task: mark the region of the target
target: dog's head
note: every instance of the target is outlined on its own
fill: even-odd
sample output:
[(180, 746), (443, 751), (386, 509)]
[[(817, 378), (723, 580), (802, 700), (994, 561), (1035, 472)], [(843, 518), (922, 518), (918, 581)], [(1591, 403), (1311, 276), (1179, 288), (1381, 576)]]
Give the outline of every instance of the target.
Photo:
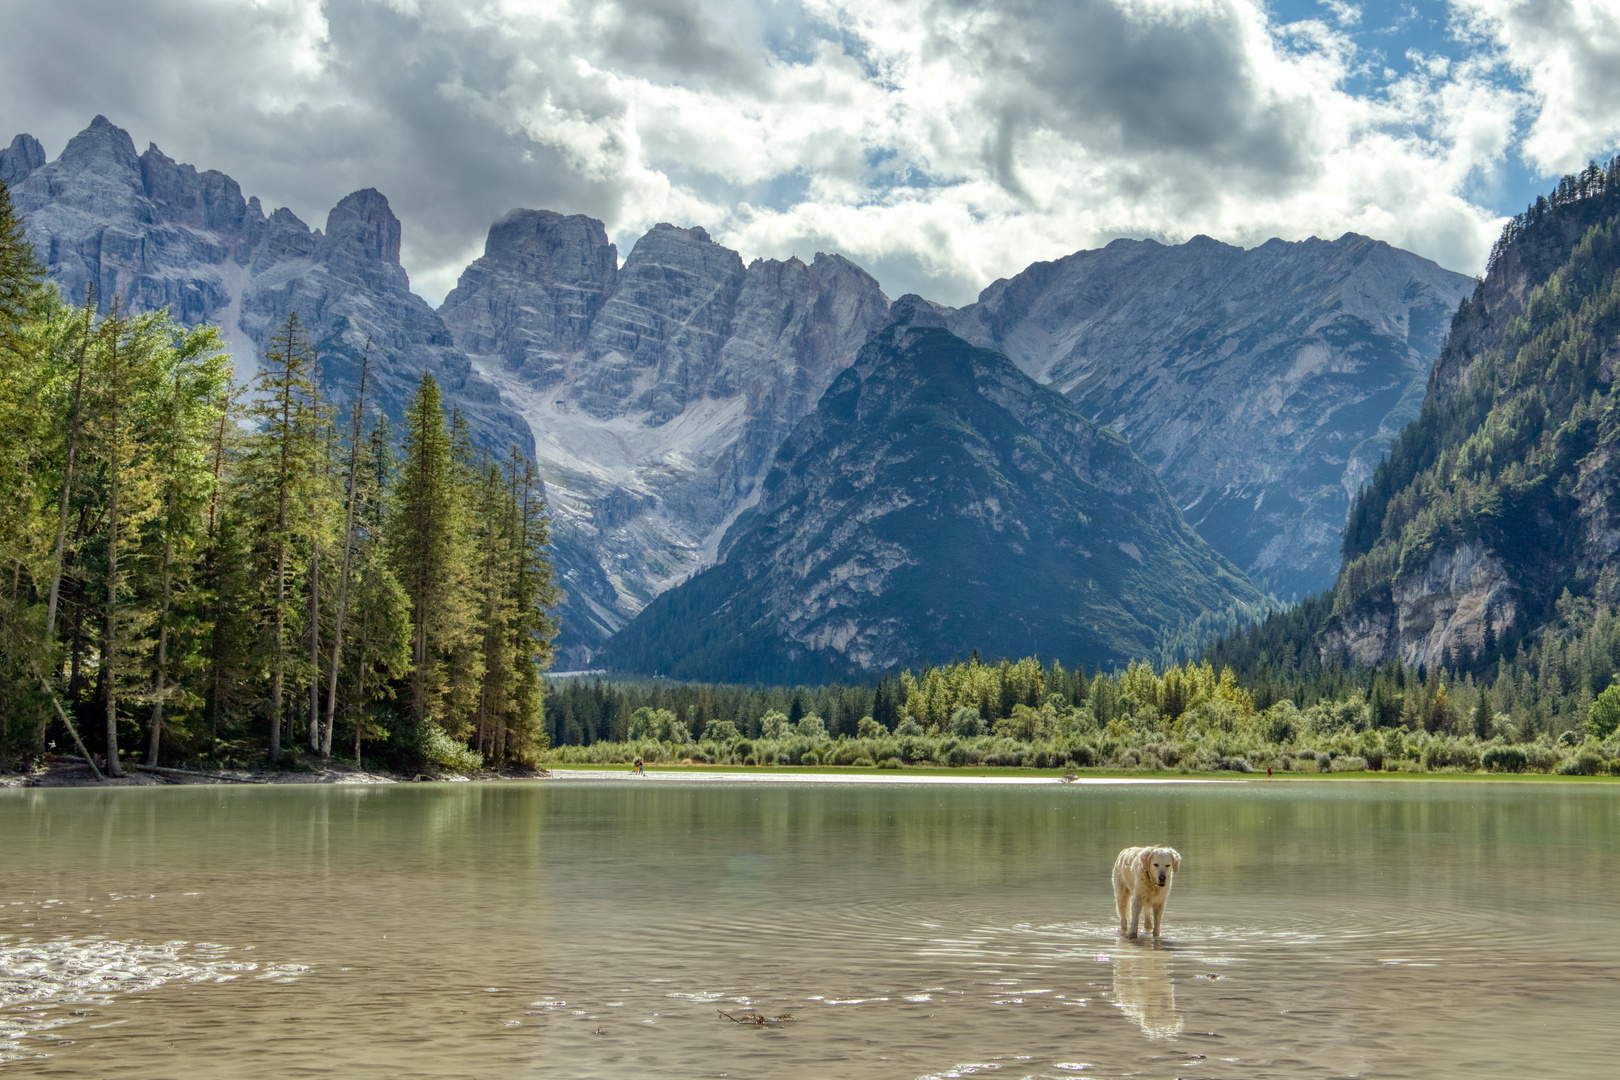
[(1139, 857), (1139, 869), (1161, 888), (1170, 884), (1174, 872), (1178, 871), (1181, 863), (1181, 856), (1174, 849), (1164, 848), (1150, 848), (1144, 850)]

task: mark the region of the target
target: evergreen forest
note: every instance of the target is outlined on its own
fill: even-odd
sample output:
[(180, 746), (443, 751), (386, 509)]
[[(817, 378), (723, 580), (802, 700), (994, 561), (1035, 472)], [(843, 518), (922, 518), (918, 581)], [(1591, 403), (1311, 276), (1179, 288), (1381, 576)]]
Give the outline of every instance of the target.
[[(402, 419), (392, 423), (365, 395), (369, 358), (340, 400), (322, 399), (309, 337), (295, 314), (277, 329), (251, 387), (238, 391), (218, 332), (87, 296), (67, 299), (46, 283), (0, 185), (0, 536), (6, 573), (0, 604), (0, 765), (24, 765), (52, 752), (100, 760), (113, 775), (136, 763), (298, 767), (327, 759), (451, 770), (642, 760), (751, 765), (1016, 766), (1203, 771), (1620, 772), (1620, 524), (1609, 523), (1605, 490), (1620, 492), (1620, 401), (1611, 390), (1620, 359), (1620, 159), (1571, 178), (1509, 225), (1475, 296), (1459, 310), (1421, 411), (1354, 502), (1344, 537), (1344, 566), (1333, 590), (1233, 630), (1229, 612), (1175, 631), (1174, 647), (1107, 672), (1035, 658), (979, 659), (891, 671), (875, 681), (793, 687), (545, 677), (559, 596), (548, 559), (549, 520), (540, 477), (520, 451), (492, 457), (425, 372)], [(1365, 628), (1393, 618), (1398, 599), (1437, 553), (1479, 543), (1504, 566), (1473, 639), (1459, 631), (1437, 652), (1365, 654)], [(1495, 301), (1513, 273), (1526, 283), (1522, 305)]]
[(330, 758), (461, 770), (533, 762), (544, 747), (541, 674), (555, 633), (547, 508), (535, 466), (516, 450), (501, 458), (476, 449), (462, 418), (445, 410), (433, 375), (424, 373), (398, 429), (366, 397), (372, 350), (342, 401), (320, 396), (316, 354), (296, 313), (278, 328), (251, 386), (239, 392), (217, 329), (179, 327), (166, 312), (131, 313), (118, 297), (64, 297), (45, 281), (4, 186), (0, 185), (0, 549), (6, 573), (0, 595), (0, 767), (25, 764), (50, 753), (87, 757), (113, 776), (138, 766), (307, 766)]

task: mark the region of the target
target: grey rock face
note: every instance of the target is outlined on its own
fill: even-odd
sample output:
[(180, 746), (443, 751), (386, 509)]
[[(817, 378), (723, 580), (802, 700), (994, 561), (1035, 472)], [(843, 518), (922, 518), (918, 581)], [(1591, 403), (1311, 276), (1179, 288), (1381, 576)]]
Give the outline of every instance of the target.
[(1032, 267), (983, 291), (978, 302), (949, 316), (948, 327), (968, 341), (1003, 351), (1028, 374), (1065, 392), (1087, 416), (1113, 427), (1159, 472), (1195, 529), (1264, 588), (1285, 599), (1327, 589), (1338, 571), (1340, 535), (1352, 499), (1402, 426), (1417, 415), (1430, 369), (1444, 342), (1451, 316), (1474, 280), (1378, 241), (1348, 233), (1336, 241), (1270, 242), (1248, 251), (1200, 236), (1180, 246), (1124, 240)]
[[(285, 208), (266, 218), (257, 198), (247, 199), (230, 176), (177, 163), (152, 146), (138, 156), (128, 134), (99, 115), (54, 161), (32, 165), (14, 192), (31, 242), (64, 294), (81, 302), (92, 285), (103, 311), (116, 296), (137, 311), (166, 307), (187, 326), (210, 320), (219, 324), (235, 356), (239, 379), (252, 375), (262, 348), (288, 313), (296, 311), (320, 351), (320, 381), (326, 395), (348, 396), (357, 380), (360, 353), (368, 339), (373, 342), (375, 402), (397, 419), (423, 371), (431, 371), (443, 382), (447, 398), (467, 413), (477, 440), (502, 454), (515, 444), (528, 453), (533, 443), (526, 424), (501, 405), (495, 389), (476, 375), (434, 310), (410, 291), (408, 276), (399, 261), (401, 227), (381, 193), (368, 189), (348, 196), (330, 213), (325, 233), (311, 229)], [(19, 135), (5, 162), (44, 159), (35, 140)]]
[(33, 171), (45, 163), (46, 156), (42, 146), (32, 135), (20, 134), (15, 137), (10, 146), (0, 151), (0, 179), (9, 187), (13, 187)]
[(492, 227), (483, 257), (471, 265), (439, 310), (459, 346), (530, 422), (555, 517), (558, 569), (569, 599), (559, 646), (565, 664), (579, 665), (656, 595), (714, 561), (725, 529), (757, 499), (760, 482), (778, 446), (886, 316), (888, 303), (874, 279), (842, 257), (818, 255), (812, 264), (758, 260), (746, 268), (737, 253), (712, 242), (705, 230), (660, 224), (639, 240), (621, 268), (600, 221), (520, 209)]
[[(798, 681), (870, 673), (982, 651), (990, 658), (1036, 654), (1082, 660), (1089, 668), (1154, 653), (1164, 629), (1214, 610), (1260, 606), (1261, 595), (1186, 525), (1157, 476), (1113, 433), (1082, 418), (1062, 395), (1039, 385), (998, 354), (969, 346), (946, 330), (902, 322), (871, 339), (784, 443), (764, 483), (764, 495), (723, 562), (660, 596), (608, 646), (609, 663), (623, 669), (690, 679)], [(908, 296), (895, 306), (906, 320), (922, 302)]]

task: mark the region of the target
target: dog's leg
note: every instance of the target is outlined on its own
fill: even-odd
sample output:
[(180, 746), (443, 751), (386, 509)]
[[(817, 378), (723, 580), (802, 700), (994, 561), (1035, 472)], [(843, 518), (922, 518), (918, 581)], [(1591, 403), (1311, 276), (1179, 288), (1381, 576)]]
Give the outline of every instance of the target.
[(1127, 937), (1134, 940), (1138, 938), (1139, 922), (1142, 909), (1142, 902), (1141, 897), (1133, 893), (1130, 900), (1130, 923)]
[(1153, 937), (1155, 942), (1159, 942), (1161, 934), (1164, 900), (1161, 898), (1152, 904), (1152, 921)]
[(1127, 931), (1129, 889), (1116, 875), (1114, 882), (1114, 888), (1116, 899), (1116, 909), (1119, 919), (1119, 930), (1122, 935)]

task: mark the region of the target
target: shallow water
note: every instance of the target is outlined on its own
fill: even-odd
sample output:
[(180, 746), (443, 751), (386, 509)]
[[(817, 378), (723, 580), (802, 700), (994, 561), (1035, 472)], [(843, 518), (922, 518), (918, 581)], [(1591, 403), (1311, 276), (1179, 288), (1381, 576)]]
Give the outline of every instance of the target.
[[(1620, 787), (1427, 782), (1267, 783), (1174, 787), (965, 787), (691, 784), (601, 780), (501, 785), (0, 791), (0, 1074), (52, 1077), (1015, 1077), (1608, 1076), (1620, 1069)], [(1107, 871), (1121, 845), (1166, 842), (1183, 852), (1160, 950), (1116, 937)], [(793, 1016), (766, 1027), (733, 1023), (720, 1013)]]

